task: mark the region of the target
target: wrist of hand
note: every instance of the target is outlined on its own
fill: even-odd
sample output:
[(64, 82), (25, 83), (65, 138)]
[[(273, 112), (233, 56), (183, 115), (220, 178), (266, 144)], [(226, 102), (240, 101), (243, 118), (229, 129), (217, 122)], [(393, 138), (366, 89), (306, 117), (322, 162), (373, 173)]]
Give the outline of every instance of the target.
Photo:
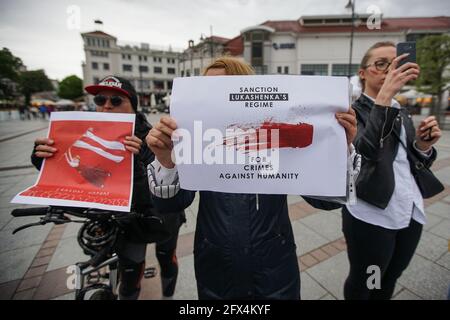
[(375, 102), (375, 104), (383, 106), (391, 106), (392, 97), (391, 95), (386, 93), (383, 93), (379, 92), (381, 93), (377, 95)]
[(417, 149), (425, 153), (430, 152), (432, 148), (430, 145), (421, 143), (421, 142), (416, 140), (414, 143)]
[(168, 169), (171, 169), (175, 167), (175, 165), (171, 159), (170, 158), (168, 159), (162, 158), (158, 158), (158, 160), (162, 166)]

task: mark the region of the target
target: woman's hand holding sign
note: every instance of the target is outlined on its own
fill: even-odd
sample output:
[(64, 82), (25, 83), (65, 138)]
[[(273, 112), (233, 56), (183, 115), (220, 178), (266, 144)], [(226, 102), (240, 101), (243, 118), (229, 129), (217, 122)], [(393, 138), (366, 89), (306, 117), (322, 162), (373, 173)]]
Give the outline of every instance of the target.
[(54, 140), (47, 138), (37, 138), (35, 141), (35, 155), (39, 158), (48, 158), (53, 156), (53, 154), (58, 150), (55, 148), (51, 146), (54, 145)]
[(142, 140), (135, 136), (126, 136), (125, 141), (124, 139), (125, 148), (129, 151), (136, 155), (137, 154), (139, 154), (141, 148), (142, 142)]
[(177, 125), (173, 118), (167, 116), (163, 116), (159, 121), (150, 131), (146, 138), (146, 142), (148, 146), (153, 152), (158, 160), (164, 167), (169, 168), (173, 168), (175, 165), (171, 158), (171, 152), (173, 148), (173, 143), (171, 138), (173, 133), (177, 128)]
[(350, 107), (348, 112), (339, 112), (335, 115), (337, 120), (342, 127), (344, 127), (346, 133), (347, 143), (349, 145), (352, 143), (356, 136), (357, 132), (357, 123), (355, 111)]

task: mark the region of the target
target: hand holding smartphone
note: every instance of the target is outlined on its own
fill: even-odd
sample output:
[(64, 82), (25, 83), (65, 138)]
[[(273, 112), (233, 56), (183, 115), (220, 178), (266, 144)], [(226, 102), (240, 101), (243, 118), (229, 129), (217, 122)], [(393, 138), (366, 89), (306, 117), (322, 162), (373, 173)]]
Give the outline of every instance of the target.
[(401, 42), (396, 45), (397, 52), (397, 56), (399, 56), (403, 54), (408, 53), (409, 55), (401, 60), (398, 64), (397, 67), (398, 68), (404, 64), (409, 62), (416, 63), (416, 43), (414, 42)]

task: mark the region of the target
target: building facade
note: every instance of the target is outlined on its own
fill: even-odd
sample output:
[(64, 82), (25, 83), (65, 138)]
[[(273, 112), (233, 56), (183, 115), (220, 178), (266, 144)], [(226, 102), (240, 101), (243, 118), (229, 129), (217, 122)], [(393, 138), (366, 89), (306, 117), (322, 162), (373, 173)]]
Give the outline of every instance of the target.
[(150, 96), (155, 95), (155, 102), (160, 102), (162, 97), (169, 93), (172, 88), (173, 79), (179, 74), (179, 57), (180, 53), (170, 50), (159, 50), (151, 48), (149, 44), (143, 43), (139, 45), (119, 45), (116, 37), (101, 31), (95, 31), (81, 34), (84, 43), (85, 61), (82, 66), (84, 83), (86, 85), (99, 82), (104, 77), (111, 74), (120, 76), (127, 79), (134, 85), (139, 96), (140, 106), (149, 106), (152, 100)]
[[(348, 76), (350, 61), (350, 39), (352, 32), (352, 16), (332, 15), (330, 16), (308, 16), (292, 21), (267, 21), (259, 25), (246, 28), (241, 31), (243, 46), (243, 56), (246, 61), (252, 64), (258, 74), (291, 74), (314, 75)], [(350, 75), (355, 75), (364, 54), (370, 46), (379, 41), (391, 41), (395, 43), (405, 41), (414, 41), (426, 35), (435, 34), (450, 33), (450, 17), (396, 18), (380, 18), (378, 28), (374, 26), (369, 15), (359, 15), (354, 21), (352, 58), (350, 70)]]
[[(197, 45), (190, 44), (189, 48), (184, 51), (180, 60), (180, 76), (200, 75), (204, 68), (213, 58), (226, 54), (241, 58), (252, 65), (258, 74), (291, 74), (341, 76), (355, 75), (358, 71), (360, 62), (367, 49), (376, 42), (383, 41), (391, 41), (395, 43), (406, 41), (414, 41), (426, 35), (443, 33), (450, 34), (450, 17), (387, 18), (380, 16), (376, 22), (367, 14), (358, 14), (355, 21), (348, 15), (304, 16), (297, 20), (267, 21), (259, 25), (248, 27), (240, 31), (240, 35), (230, 40), (218, 37), (214, 37), (217, 41), (212, 41), (208, 38), (202, 41)], [(350, 40), (353, 26), (353, 39), (352, 58), (350, 64)], [(211, 41), (216, 44), (212, 50)]]
[(180, 56), (180, 64), (179, 68), (181, 77), (197, 76), (201, 75), (206, 67), (218, 57), (225, 55), (231, 55), (233, 56), (242, 57), (242, 52), (243, 48), (241, 35), (231, 39), (215, 36), (211, 36), (209, 37), (200, 39), (199, 43), (195, 44), (193, 40), (189, 41), (188, 47)]

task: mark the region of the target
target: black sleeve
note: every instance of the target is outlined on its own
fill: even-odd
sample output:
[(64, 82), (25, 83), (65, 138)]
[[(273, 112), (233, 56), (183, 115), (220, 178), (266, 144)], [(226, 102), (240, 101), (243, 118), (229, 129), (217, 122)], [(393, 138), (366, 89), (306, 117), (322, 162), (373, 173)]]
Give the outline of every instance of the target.
[(189, 207), (192, 203), (195, 197), (195, 191), (191, 191), (182, 189), (181, 188), (174, 197), (166, 199), (161, 198), (157, 197), (152, 194), (152, 198), (155, 208), (162, 213), (168, 213), (181, 211)]
[(31, 162), (35, 167), (36, 169), (40, 170), (44, 159), (42, 158), (37, 157), (35, 154), (37, 145), (34, 145), (33, 150), (31, 156)]
[(360, 121), (358, 121), (357, 134), (354, 143), (357, 152), (365, 159), (375, 161), (379, 160), (385, 149), (382, 148), (384, 142), (388, 139), (396, 139), (392, 133), (392, 129), (395, 120), (400, 110), (396, 108), (374, 105), (371, 110), (370, 114), (365, 125)]
[(317, 209), (324, 210), (328, 211), (338, 209), (342, 207), (343, 205), (338, 203), (322, 200), (314, 199), (309, 197), (303, 196), (302, 197), (306, 202), (312, 206)]

